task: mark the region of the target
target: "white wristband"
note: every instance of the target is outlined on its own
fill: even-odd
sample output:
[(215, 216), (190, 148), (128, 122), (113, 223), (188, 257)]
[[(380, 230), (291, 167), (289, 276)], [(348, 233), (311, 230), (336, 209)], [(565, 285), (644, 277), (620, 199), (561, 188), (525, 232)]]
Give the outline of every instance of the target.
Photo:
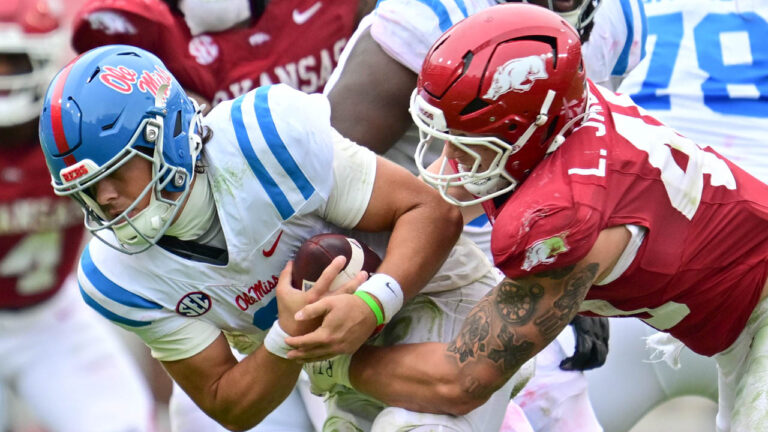
[(279, 321), (275, 320), (273, 325), (267, 333), (263, 343), (264, 347), (270, 352), (275, 355), (287, 359), (287, 353), (295, 348), (285, 343), (285, 338), (290, 336), (279, 326)]
[(395, 314), (402, 308), (404, 301), (404, 294), (398, 282), (391, 276), (381, 273), (374, 274), (366, 281), (357, 288), (357, 291), (364, 291), (376, 297), (382, 306), (384, 318), (384, 323), (388, 323)]

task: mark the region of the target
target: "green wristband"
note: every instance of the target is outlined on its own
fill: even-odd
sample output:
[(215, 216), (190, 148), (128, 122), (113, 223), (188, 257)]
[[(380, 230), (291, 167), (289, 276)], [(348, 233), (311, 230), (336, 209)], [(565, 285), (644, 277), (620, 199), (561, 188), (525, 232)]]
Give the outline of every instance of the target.
[(383, 313), (380, 308), (378, 304), (371, 295), (364, 291), (356, 291), (354, 294), (363, 300), (370, 308), (373, 312), (376, 318), (377, 322), (377, 326), (384, 324), (384, 320)]

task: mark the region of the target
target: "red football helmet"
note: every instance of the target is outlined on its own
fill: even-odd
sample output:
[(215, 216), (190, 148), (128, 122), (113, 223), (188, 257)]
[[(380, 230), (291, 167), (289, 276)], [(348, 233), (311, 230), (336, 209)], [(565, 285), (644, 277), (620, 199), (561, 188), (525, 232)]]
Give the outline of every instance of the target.
[(13, 126), (27, 122), (39, 116), (45, 91), (49, 82), (60, 68), (64, 59), (62, 56), (68, 54), (66, 29), (62, 28), (60, 12), (61, 4), (48, 0), (1, 0), (0, 5), (0, 127)]
[[(562, 142), (562, 136), (586, 111), (587, 89), (585, 72), (582, 62), (579, 35), (561, 16), (547, 9), (534, 5), (511, 3), (491, 7), (460, 22), (448, 30), (432, 47), (426, 56), (410, 106), (411, 114), (420, 131), (420, 141), (415, 154), (416, 163), (423, 178), (439, 190), (445, 199), (457, 205), (472, 205), (513, 190), (547, 154)], [(430, 145), (442, 145), (447, 141), (476, 159), (472, 166), (459, 165), (457, 174), (445, 160), (437, 173), (426, 170), (425, 156)], [(489, 166), (481, 171), (480, 155), (473, 149), (482, 146), (493, 150), (495, 155)], [(470, 200), (461, 200), (451, 196), (447, 189), (453, 186), (463, 186), (476, 197)]]

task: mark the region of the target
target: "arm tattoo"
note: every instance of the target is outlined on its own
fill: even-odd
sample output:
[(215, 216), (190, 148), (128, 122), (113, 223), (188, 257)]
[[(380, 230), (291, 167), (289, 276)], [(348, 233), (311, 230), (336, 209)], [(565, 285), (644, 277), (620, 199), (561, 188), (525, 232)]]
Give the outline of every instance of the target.
[(563, 295), (556, 300), (554, 304), (555, 308), (565, 314), (575, 314), (581, 299), (583, 298), (595, 278), (599, 267), (595, 262), (588, 265), (580, 271), (574, 274), (565, 281), (565, 285)]
[[(452, 343), (447, 347), (447, 351), (454, 354), (460, 364), (485, 356), (500, 368), (503, 374), (510, 374), (516, 370), (526, 361), (533, 356), (536, 346), (542, 341), (528, 339), (521, 330), (524, 326), (533, 325), (545, 340), (552, 340), (572, 318), (595, 277), (599, 268), (598, 264), (592, 263), (574, 272), (575, 266), (539, 273), (536, 277), (517, 280), (506, 279), (479, 302), (467, 318), (460, 332)], [(545, 294), (544, 282), (539, 283), (543, 278), (558, 282), (552, 286), (559, 286), (561, 291), (559, 297), (555, 298), (552, 307), (542, 312), (540, 303)]]
[(549, 339), (553, 339), (559, 332), (573, 317), (578, 311), (578, 307), (582, 299), (591, 285), (597, 273), (599, 266), (595, 263), (591, 263), (579, 271), (570, 275), (565, 279), (562, 295), (555, 300), (553, 304), (554, 308), (546, 312), (544, 316), (539, 317), (534, 323), (545, 338)]
[(486, 352), (486, 342), (490, 334), (490, 307), (487, 296), (474, 308), (463, 324), (461, 332), (447, 348), (447, 351), (458, 355), (460, 363), (464, 363), (470, 358), (475, 358), (477, 354)]
[(502, 345), (500, 349), (492, 348), (488, 354), (488, 358), (496, 363), (501, 364), (503, 371), (512, 371), (516, 370), (533, 355), (534, 344), (529, 341), (522, 341), (515, 344), (516, 334), (510, 330), (508, 326), (503, 326), (500, 330), (497, 336)]
[(500, 316), (507, 322), (514, 325), (524, 324), (528, 322), (533, 314), (537, 301), (544, 295), (544, 287), (537, 283), (522, 283), (511, 280), (504, 280), (495, 294), (495, 299), (494, 303)]

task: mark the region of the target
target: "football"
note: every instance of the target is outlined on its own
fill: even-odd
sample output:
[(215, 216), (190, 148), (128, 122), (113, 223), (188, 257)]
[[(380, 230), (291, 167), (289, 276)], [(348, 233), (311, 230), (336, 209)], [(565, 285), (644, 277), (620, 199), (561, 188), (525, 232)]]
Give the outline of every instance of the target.
[(345, 256), (347, 260), (345, 267), (334, 280), (330, 288), (331, 292), (353, 278), (359, 271), (364, 270), (370, 274), (376, 271), (381, 262), (381, 258), (365, 244), (359, 241), (341, 234), (327, 233), (314, 236), (305, 241), (296, 253), (292, 273), (292, 284), (294, 288), (301, 289), (305, 291), (312, 288), (324, 269), (329, 265), (334, 258), (340, 255)]

